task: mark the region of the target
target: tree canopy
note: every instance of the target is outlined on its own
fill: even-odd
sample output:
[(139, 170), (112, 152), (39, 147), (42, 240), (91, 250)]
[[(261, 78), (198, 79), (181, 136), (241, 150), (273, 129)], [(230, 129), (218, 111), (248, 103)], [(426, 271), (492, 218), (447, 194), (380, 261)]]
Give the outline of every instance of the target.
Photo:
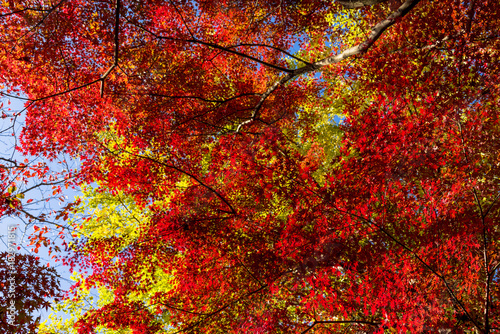
[[(63, 330), (84, 333), (101, 331), (143, 333), (233, 333), (436, 332), (441, 331), (490, 333), (500, 329), (499, 252), (500, 141), (499, 102), (500, 3), (496, 0), (363, 0), (355, 1), (285, 0), (276, 1), (88, 0), (35, 1), (8, 0), (0, 8), (0, 65), (3, 97), (25, 99), (25, 123), (17, 149), (23, 154), (40, 156), (49, 161), (65, 154), (81, 161), (78, 170), (60, 172), (63, 184), (85, 186), (84, 198), (58, 212), (58, 228), (77, 230), (65, 262), (84, 270), (65, 305), (79, 305), (92, 288), (98, 289), (101, 300), (78, 314)], [(18, 198), (7, 169), (2, 167), (0, 207), (3, 213), (45, 220), (24, 210), (28, 199)], [(32, 240), (40, 246), (42, 232)], [(56, 187), (54, 195), (65, 191)]]

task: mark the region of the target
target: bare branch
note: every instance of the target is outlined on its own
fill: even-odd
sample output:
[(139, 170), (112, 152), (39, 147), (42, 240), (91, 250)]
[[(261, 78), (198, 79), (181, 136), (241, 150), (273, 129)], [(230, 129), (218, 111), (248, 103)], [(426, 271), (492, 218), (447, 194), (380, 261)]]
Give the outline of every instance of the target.
[(406, 0), (396, 11), (391, 14), (384, 20), (375, 25), (371, 30), (371, 33), (365, 41), (356, 46), (350, 48), (335, 56), (328, 57), (313, 64), (314, 70), (318, 68), (340, 62), (345, 59), (365, 52), (381, 37), (384, 31), (390, 27), (399, 19), (403, 17), (411, 11), (421, 0)]
[(353, 56), (366, 52), (382, 35), (384, 31), (394, 24), (396, 20), (401, 18), (413, 9), (421, 0), (406, 0), (401, 6), (384, 20), (375, 25), (371, 30), (371, 33), (365, 41), (336, 55), (325, 58), (312, 64), (301, 67), (284, 76), (269, 87), (262, 95), (261, 99), (255, 108), (250, 119), (241, 123), (235, 132), (240, 132), (241, 127), (254, 121), (259, 118), (259, 111), (266, 99), (279, 87), (284, 85), (289, 81), (300, 75), (316, 71), (325, 66), (331, 65), (342, 61)]
[(344, 8), (351, 9), (355, 9), (360, 8), (366, 6), (372, 6), (386, 1), (388, 0), (336, 0), (337, 3), (341, 4)]

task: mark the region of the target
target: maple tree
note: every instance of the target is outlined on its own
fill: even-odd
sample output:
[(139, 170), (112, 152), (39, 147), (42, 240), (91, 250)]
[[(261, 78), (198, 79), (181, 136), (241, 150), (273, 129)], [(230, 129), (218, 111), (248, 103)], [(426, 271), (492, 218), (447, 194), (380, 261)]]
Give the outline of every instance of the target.
[[(0, 323), (0, 329), (5, 333), (34, 333), (41, 317), (35, 318), (33, 313), (44, 308), (48, 310), (52, 298), (60, 296), (59, 277), (54, 268), (49, 268), (41, 265), (39, 260), (33, 255), (18, 254), (12, 255), (7, 252), (0, 252), (0, 300), (2, 303), (0, 310), (2, 317)], [(13, 314), (13, 321), (8, 321), (7, 312)], [(10, 308), (11, 304), (13, 307), (12, 311)]]
[[(107, 234), (92, 228), (92, 218), (79, 227), (89, 234), (75, 244), (68, 263), (92, 269), (82, 280), (87, 287), (108, 287), (114, 294), (112, 301), (78, 316), (73, 328), (84, 334), (103, 327), (113, 330), (126, 329), (136, 333), (171, 332), (372, 332), (477, 331), (485, 334), (499, 329), (498, 242), (499, 34), (499, 1), (374, 1), (267, 1), (260, 3), (237, 1), (64, 1), (56, 2), (5, 1), (0, 15), (2, 80), (7, 84), (4, 96), (14, 96), (20, 92), (26, 95), (26, 124), (21, 137), (21, 151), (52, 159), (63, 153), (81, 158), (82, 164), (75, 182), (100, 185), (98, 192), (128, 199), (130, 205), (147, 213), (147, 218), (136, 223), (132, 238), (113, 227)], [(152, 291), (142, 283), (146, 271), (160, 271), (171, 288)], [(168, 318), (167, 329), (158, 322), (159, 315)], [(142, 300), (131, 300), (128, 296), (144, 296)]]
[[(53, 306), (53, 312), (39, 328), (39, 333), (77, 333), (78, 324), (82, 322), (87, 314), (99, 308), (109, 308), (118, 303), (130, 302), (138, 307), (145, 308), (140, 317), (135, 313), (132, 325), (146, 324), (157, 329), (168, 327), (168, 315), (158, 315), (146, 309), (150, 306), (150, 297), (158, 292), (170, 290), (169, 275), (162, 271), (160, 267), (155, 265), (156, 261), (154, 257), (148, 258), (145, 265), (136, 267), (132, 278), (128, 277), (121, 272), (127, 263), (112, 261), (113, 255), (124, 251), (137, 239), (141, 225), (149, 219), (149, 212), (139, 208), (134, 204), (133, 200), (122, 193), (113, 195), (103, 191), (102, 187), (94, 189), (87, 185), (83, 191), (82, 201), (72, 219), (72, 223), (78, 232), (79, 248), (80, 253), (94, 253), (92, 249), (95, 245), (102, 245), (102, 239), (107, 237), (106, 248), (103, 253), (99, 254), (93, 260), (108, 268), (109, 273), (113, 272), (113, 279), (107, 279), (92, 283), (84, 275), (75, 273), (73, 278), (76, 283), (71, 290), (71, 298), (66, 298)], [(117, 326), (103, 318), (95, 321), (95, 329), (100, 333), (123, 333), (124, 328)], [(138, 287), (134, 292), (120, 287), (129, 282), (131, 278)], [(62, 311), (70, 314), (64, 317), (60, 315)], [(121, 282), (119, 286), (115, 286), (117, 281)]]

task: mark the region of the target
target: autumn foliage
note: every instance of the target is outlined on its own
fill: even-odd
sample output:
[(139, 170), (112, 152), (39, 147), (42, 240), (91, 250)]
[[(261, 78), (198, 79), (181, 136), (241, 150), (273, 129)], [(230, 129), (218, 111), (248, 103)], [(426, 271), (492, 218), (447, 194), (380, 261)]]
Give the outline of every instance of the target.
[[(52, 159), (64, 153), (82, 161), (78, 172), (71, 172), (71, 181), (88, 188), (79, 208), (68, 206), (61, 219), (74, 212), (70, 226), (80, 231), (65, 262), (89, 270), (74, 287), (75, 300), (95, 287), (112, 293), (106, 301), (78, 316), (71, 329), (83, 334), (99, 330), (129, 329), (134, 333), (330, 333), (437, 332), (441, 331), (490, 333), (500, 329), (499, 253), (500, 176), (499, 55), (500, 2), (491, 0), (397, 1), (203, 1), (65, 0), (59, 2), (6, 1), (0, 13), (0, 65), (4, 96), (26, 96), (26, 122), (19, 151)], [(11, 195), (4, 186), (1, 205), (11, 214), (22, 209), (21, 199), (7, 209)]]
[[(40, 317), (36, 318), (34, 313), (43, 309), (47, 310), (51, 304), (51, 300), (55, 297), (60, 297), (60, 292), (59, 277), (55, 269), (46, 267), (41, 264), (38, 258), (32, 255), (25, 255), (17, 254), (12, 256), (7, 252), (1, 252), (0, 269), (0, 301), (3, 305), (0, 309), (2, 316), (0, 327), (3, 333), (17, 333), (22, 334), (35, 333), (37, 325), (40, 323)], [(13, 315), (14, 321), (8, 321), (7, 314), (9, 312)]]

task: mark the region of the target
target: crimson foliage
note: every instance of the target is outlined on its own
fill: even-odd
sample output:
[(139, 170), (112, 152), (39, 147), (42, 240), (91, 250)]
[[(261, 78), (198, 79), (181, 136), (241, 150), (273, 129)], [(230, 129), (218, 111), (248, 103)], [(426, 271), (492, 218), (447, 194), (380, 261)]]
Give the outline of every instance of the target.
[[(11, 1), (1, 9), (0, 30), (3, 37), (0, 58), (2, 80), (11, 88), (2, 94), (15, 94), (18, 89), (28, 96), (22, 151), (52, 158), (63, 152), (82, 158), (81, 182), (97, 182), (111, 192), (123, 191), (151, 212), (151, 220), (142, 225), (139, 239), (122, 250), (116, 237), (79, 243), (74, 260), (93, 269), (86, 282), (108, 285), (116, 292), (114, 302), (85, 316), (77, 323), (82, 334), (102, 325), (111, 328), (130, 328), (141, 334), (160, 331), (155, 314), (169, 314), (170, 328), (180, 332), (226, 333), (353, 332), (473, 330), (485, 333), (500, 329), (498, 276), (499, 232), (499, 49), (500, 3), (491, 0), (395, 1), (209, 1), (64, 1), (54, 2)], [(172, 278), (173, 289), (155, 293), (150, 308), (128, 300), (125, 295), (145, 288), (136, 284), (140, 269), (153, 257)], [(323, 120), (330, 112), (344, 115), (341, 124)], [(365, 31), (357, 34), (346, 28), (346, 23)], [(332, 135), (343, 132), (341, 142)], [(301, 49), (294, 57), (289, 49)]]

